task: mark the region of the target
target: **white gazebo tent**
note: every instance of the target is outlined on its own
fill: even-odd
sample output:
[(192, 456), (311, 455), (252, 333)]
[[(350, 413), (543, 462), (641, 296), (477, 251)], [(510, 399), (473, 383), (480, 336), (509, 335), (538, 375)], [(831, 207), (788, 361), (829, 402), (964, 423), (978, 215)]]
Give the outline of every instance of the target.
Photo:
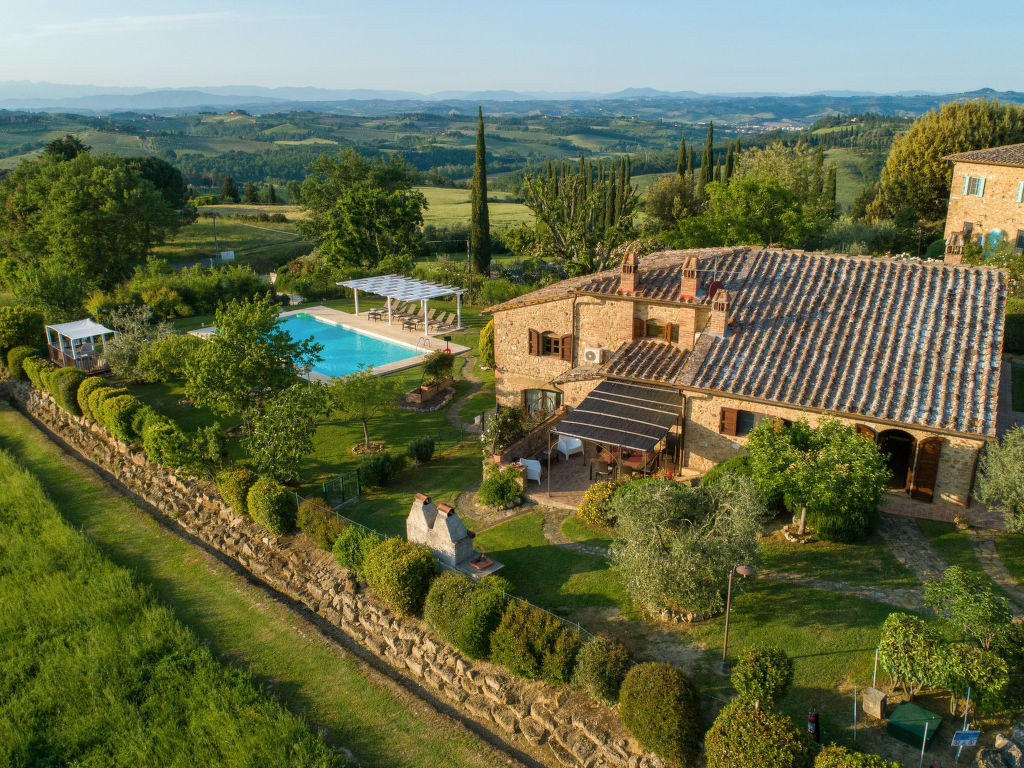
[(100, 359), (100, 353), (104, 342), (109, 338), (117, 336), (117, 332), (89, 319), (85, 319), (71, 322), (45, 326), (49, 349), (49, 356), (52, 362), (62, 367), (72, 366), (85, 371), (92, 371), (103, 367), (103, 363)]
[(420, 301), (423, 309), (424, 335), (429, 335), (428, 304), (429, 299), (455, 295), (457, 304), (457, 323), (461, 328), (461, 294), (466, 293), (466, 289), (420, 280), (399, 275), (388, 275), (364, 278), (338, 282), (338, 285), (350, 288), (354, 291), (355, 315), (359, 315), (359, 290), (387, 298), (388, 324), (392, 324), (392, 298), (401, 301)]

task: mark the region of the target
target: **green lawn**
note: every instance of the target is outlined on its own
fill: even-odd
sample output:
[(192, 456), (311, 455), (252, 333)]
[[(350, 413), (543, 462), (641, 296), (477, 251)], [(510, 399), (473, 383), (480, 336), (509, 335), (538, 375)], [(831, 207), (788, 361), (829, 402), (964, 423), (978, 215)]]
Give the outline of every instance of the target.
[[(419, 187), (415, 188), (427, 197), (428, 207), (424, 215), (424, 223), (439, 226), (468, 226), (471, 214), (470, 197), (470, 190), (459, 188)], [(495, 191), (488, 194), (488, 210), (491, 227), (504, 228), (522, 223), (531, 224), (534, 219), (533, 213), (524, 204), (508, 201), (509, 193)]]
[(596, 546), (609, 547), (614, 538), (614, 530), (592, 528), (579, 521), (575, 515), (571, 515), (561, 524), (561, 532), (570, 540)]
[[(243, 222), (220, 215), (216, 220), (216, 239), (214, 235), (214, 219), (202, 216), (194, 223), (181, 228), (166, 244), (154, 248), (154, 255), (167, 260), (171, 263), (181, 263), (207, 259), (218, 256), (218, 251), (235, 251), (235, 264), (253, 264), (257, 267), (283, 264), (312, 250), (312, 244), (298, 236), (295, 223)], [(264, 210), (274, 212), (274, 206), (263, 206)]]
[(915, 576), (894, 557), (888, 547), (879, 535), (875, 534), (864, 543), (848, 544), (821, 542), (795, 546), (777, 534), (762, 541), (761, 548), (765, 567), (781, 572), (799, 574), (830, 581), (858, 584), (882, 589), (909, 588), (920, 586)]
[(1020, 411), (1024, 411), (1024, 365), (1012, 362), (1011, 368), (1012, 406), (1014, 410)]
[(1012, 576), (1023, 589), (1024, 587), (1024, 534), (1018, 534), (998, 533), (996, 537), (997, 549), (1000, 559)]
[(938, 554), (951, 565), (957, 565), (976, 575), (988, 578), (984, 571), (971, 543), (969, 533), (958, 530), (952, 523), (922, 519), (917, 519), (918, 527)]
[(353, 749), (361, 765), (412, 768), (455, 768), (459, 766), (491, 766), (503, 760), (416, 701), (370, 679), (360, 665), (308, 630), (290, 611), (193, 546), (163, 530), (159, 524), (63, 454), (15, 411), (0, 405), (0, 446), (14, 453), (44, 483), (62, 515), (82, 531), (113, 561), (131, 569), (138, 579), (150, 585), (159, 601), (166, 605), (220, 657), (246, 666), (285, 706), (305, 717), (313, 729), (324, 729), (328, 742)]

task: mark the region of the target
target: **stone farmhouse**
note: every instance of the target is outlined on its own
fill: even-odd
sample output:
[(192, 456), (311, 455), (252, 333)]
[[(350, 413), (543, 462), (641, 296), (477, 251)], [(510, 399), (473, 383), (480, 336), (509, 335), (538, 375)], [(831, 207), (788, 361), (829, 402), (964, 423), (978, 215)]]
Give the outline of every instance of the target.
[(626, 255), (620, 268), (562, 281), (488, 309), (494, 320), (498, 405), (567, 413), (554, 428), (560, 436), (578, 437), (604, 451), (614, 445), (660, 456), (662, 468), (693, 476), (743, 452), (745, 437), (760, 420), (835, 417), (876, 442), (889, 457), (893, 488), (919, 500), (969, 505), (979, 451), (995, 435), (1006, 290), (1005, 273), (995, 268), (742, 247)]
[(1018, 252), (1024, 249), (1024, 144), (1015, 144), (950, 155), (943, 158), (954, 163), (954, 168), (945, 231), (945, 263), (956, 264), (961, 263), (964, 245), (971, 242), (988, 247), (993, 247), (1008, 239)]

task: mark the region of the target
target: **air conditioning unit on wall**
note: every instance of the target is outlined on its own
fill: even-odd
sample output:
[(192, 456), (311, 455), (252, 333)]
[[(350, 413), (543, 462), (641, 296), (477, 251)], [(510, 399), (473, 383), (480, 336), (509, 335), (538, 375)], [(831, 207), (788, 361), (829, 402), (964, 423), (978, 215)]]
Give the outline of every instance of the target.
[(604, 350), (601, 348), (588, 347), (584, 349), (583, 362), (588, 365), (599, 365), (603, 363), (604, 354)]

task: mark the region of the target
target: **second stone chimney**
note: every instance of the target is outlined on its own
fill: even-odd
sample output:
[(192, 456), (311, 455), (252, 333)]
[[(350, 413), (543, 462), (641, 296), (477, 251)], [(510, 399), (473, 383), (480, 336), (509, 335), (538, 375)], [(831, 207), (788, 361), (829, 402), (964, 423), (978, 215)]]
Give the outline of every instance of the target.
[(694, 256), (688, 256), (684, 262), (683, 267), (680, 289), (680, 298), (685, 299), (692, 299), (696, 297), (701, 287), (698, 266), (698, 259)]
[(639, 260), (636, 251), (632, 248), (626, 252), (621, 265), (620, 282), (619, 293), (631, 295), (636, 293), (639, 286), (639, 277), (638, 270)]
[(709, 333), (722, 337), (726, 336), (729, 322), (729, 312), (731, 303), (731, 297), (728, 291), (724, 289), (720, 289), (715, 294), (712, 304), (712, 309), (708, 329)]

